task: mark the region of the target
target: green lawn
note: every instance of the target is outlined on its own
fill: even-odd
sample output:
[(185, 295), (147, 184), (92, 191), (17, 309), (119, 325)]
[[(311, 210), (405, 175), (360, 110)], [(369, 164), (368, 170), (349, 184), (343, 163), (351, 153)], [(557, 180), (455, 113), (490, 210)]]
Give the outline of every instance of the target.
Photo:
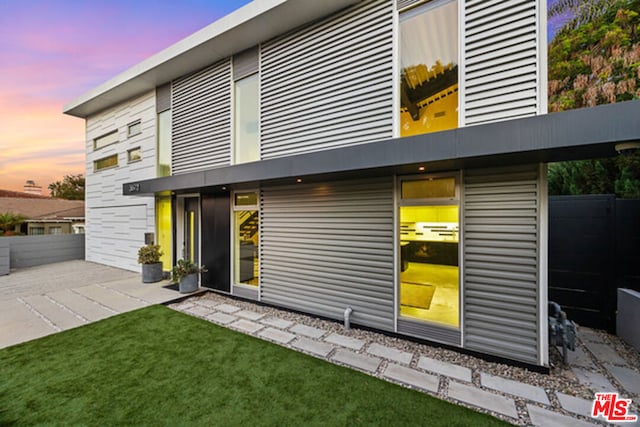
[(494, 418), (432, 398), (426, 395), (253, 338), (174, 311), (162, 306), (153, 306), (27, 343), (0, 350), (0, 425), (191, 425), (222, 426), (287, 425), (294, 426), (323, 425), (429, 425), (458, 426), (499, 425), (503, 423)]

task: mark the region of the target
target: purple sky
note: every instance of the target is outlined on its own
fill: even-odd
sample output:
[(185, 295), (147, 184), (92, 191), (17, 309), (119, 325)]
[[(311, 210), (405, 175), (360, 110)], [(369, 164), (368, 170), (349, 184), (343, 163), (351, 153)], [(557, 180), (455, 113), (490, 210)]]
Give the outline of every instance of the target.
[(57, 0), (0, 0), (0, 189), (22, 190), (23, 182), (30, 178), (43, 187), (67, 174), (84, 173), (84, 120), (62, 115), (63, 106), (78, 96), (161, 50), (249, 2), (249, 0), (111, 0), (107, 1)]

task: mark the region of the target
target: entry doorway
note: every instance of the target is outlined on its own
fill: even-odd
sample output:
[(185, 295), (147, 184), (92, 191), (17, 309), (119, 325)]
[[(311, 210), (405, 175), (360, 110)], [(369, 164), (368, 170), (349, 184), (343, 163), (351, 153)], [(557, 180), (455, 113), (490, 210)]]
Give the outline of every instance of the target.
[(184, 226), (184, 235), (183, 258), (199, 265), (200, 258), (199, 254), (200, 250), (199, 225), (199, 198), (195, 197), (184, 198), (184, 218), (183, 222)]

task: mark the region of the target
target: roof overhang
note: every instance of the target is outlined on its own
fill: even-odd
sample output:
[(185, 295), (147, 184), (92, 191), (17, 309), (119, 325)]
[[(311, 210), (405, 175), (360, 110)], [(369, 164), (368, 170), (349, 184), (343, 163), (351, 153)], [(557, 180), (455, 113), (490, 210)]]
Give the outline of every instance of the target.
[(621, 103), (468, 127), (448, 131), (361, 144), (352, 146), (205, 170), (167, 177), (123, 184), (123, 195), (151, 194), (165, 191), (214, 190), (223, 186), (239, 187), (265, 184), (292, 183), (300, 177), (306, 182), (355, 177), (418, 173), (418, 167), (423, 166), (427, 172), (462, 169), (609, 157), (616, 155), (615, 144), (640, 141), (640, 100)]
[(326, 16), (357, 3), (361, 0), (257, 0), (250, 3), (134, 66), (99, 86), (87, 92), (65, 106), (62, 112), (74, 116), (84, 118), (169, 82), (175, 79), (205, 67), (217, 61), (285, 33), (300, 26)]

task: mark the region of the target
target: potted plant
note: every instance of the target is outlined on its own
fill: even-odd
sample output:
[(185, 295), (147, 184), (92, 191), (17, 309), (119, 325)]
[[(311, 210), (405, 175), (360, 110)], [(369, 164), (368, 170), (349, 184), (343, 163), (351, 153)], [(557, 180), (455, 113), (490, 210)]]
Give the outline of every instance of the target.
[(172, 270), (172, 282), (179, 282), (179, 292), (184, 293), (192, 292), (198, 289), (198, 274), (207, 271), (205, 266), (199, 266), (191, 261), (189, 260), (179, 259)]
[(163, 279), (162, 263), (159, 258), (163, 255), (159, 245), (148, 244), (140, 248), (138, 252), (138, 263), (142, 265), (142, 283), (150, 283), (157, 282)]

